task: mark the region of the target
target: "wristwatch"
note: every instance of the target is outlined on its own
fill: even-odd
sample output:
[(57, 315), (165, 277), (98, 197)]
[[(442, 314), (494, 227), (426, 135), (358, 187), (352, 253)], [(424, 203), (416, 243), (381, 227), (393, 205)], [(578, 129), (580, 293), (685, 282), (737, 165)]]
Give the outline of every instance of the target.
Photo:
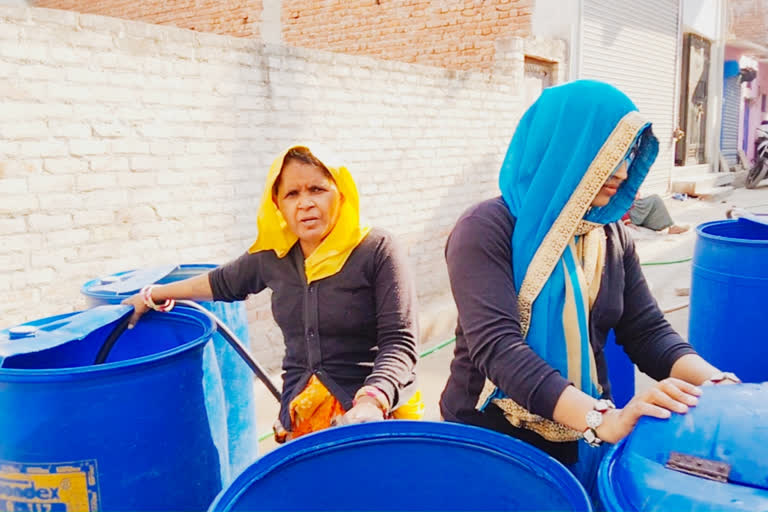
[(596, 400), (592, 410), (587, 413), (585, 418), (587, 426), (583, 433), (583, 438), (588, 445), (594, 447), (598, 447), (603, 441), (598, 437), (596, 429), (602, 424), (604, 415), (609, 409), (615, 409), (615, 405), (609, 400), (606, 399)]
[(740, 383), (742, 382), (734, 373), (730, 372), (720, 372), (706, 380), (704, 384), (717, 384), (724, 381), (731, 381), (735, 383)]

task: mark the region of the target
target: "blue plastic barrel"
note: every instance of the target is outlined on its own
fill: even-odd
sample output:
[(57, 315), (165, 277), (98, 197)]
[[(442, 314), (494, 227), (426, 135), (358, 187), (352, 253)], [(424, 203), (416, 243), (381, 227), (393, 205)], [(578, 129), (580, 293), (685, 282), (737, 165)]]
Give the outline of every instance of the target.
[[(257, 431), (255, 398), (253, 386), (253, 373), (236, 352), (220, 334), (216, 333), (214, 337), (214, 345), (222, 375), (222, 379), (226, 400), (229, 441), (230, 473), (235, 476), (258, 457), (258, 435)], [(89, 306), (119, 303), (126, 298), (138, 293), (146, 284), (167, 284), (199, 275), (208, 272), (217, 266), (207, 264), (194, 265), (169, 265), (122, 272), (89, 281), (84, 284), (81, 291), (87, 298)], [(202, 302), (201, 304), (225, 323), (247, 347), (248, 341), (248, 324), (245, 306), (243, 302)]]
[(613, 448), (602, 462), (598, 476), (599, 493), (604, 507), (610, 512), (629, 511), (647, 512), (678, 511), (714, 512), (751, 512), (768, 510), (768, 392), (766, 385), (746, 384), (705, 387), (698, 404), (685, 415), (673, 414), (669, 421), (643, 417), (630, 436)]
[(169, 314), (150, 313), (137, 327), (120, 335), (105, 364), (93, 365), (99, 349), (118, 323), (133, 311), (129, 306), (104, 306), (90, 310), (47, 318), (0, 331), (0, 510), (65, 512), (107, 510), (124, 511), (205, 510), (228, 480), (226, 418), (219, 372), (212, 342), (213, 324), (205, 314), (180, 307)]
[(457, 424), (395, 420), (327, 429), (295, 440), (265, 455), (241, 474), (211, 505), (210, 511), (314, 511), (325, 510), (348, 511), (424, 511), (527, 510), (550, 511), (591, 510), (591, 503), (583, 487), (566, 468), (543, 452), (521, 441), (488, 430)]
[(623, 407), (631, 400), (635, 392), (635, 366), (624, 351), (622, 347), (617, 344), (614, 331), (610, 330), (606, 340), (604, 351), (613, 401), (619, 409)]
[(693, 259), (692, 281), (690, 295), (689, 340), (695, 349), (706, 359), (722, 370), (735, 372), (744, 382), (762, 382), (768, 380), (768, 338), (765, 333), (766, 303), (768, 296), (768, 226), (743, 219), (708, 222), (697, 227), (697, 239)]

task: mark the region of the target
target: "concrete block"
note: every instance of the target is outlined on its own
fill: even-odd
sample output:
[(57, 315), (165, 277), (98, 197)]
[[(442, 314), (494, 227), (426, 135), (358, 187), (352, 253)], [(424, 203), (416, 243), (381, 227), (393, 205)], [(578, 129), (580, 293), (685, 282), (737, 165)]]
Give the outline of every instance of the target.
[(59, 231), (52, 231), (45, 234), (46, 245), (52, 247), (71, 247), (86, 243), (90, 240), (90, 230), (79, 228), (81, 229), (71, 229)]
[(81, 174), (76, 177), (76, 187), (78, 191), (90, 191), (108, 189), (116, 186), (117, 182), (117, 178), (114, 173), (102, 174), (90, 173), (92, 174)]
[(18, 215), (35, 211), (39, 206), (39, 202), (38, 198), (30, 194), (18, 194), (20, 195), (5, 196), (0, 203), (0, 214), (7, 214)]
[(16, 273), (11, 276), (11, 287), (14, 289), (24, 289), (30, 286), (38, 285), (46, 283), (50, 283), (54, 281), (56, 277), (55, 271), (50, 267), (43, 267), (45, 268), (31, 269)]
[(74, 247), (66, 247), (62, 248), (54, 249), (32, 253), (30, 259), (31, 268), (51, 267), (55, 269), (65, 266), (66, 264), (77, 260), (78, 253), (78, 249)]
[(29, 226), (32, 231), (43, 233), (71, 228), (73, 223), (71, 214), (61, 214), (55, 215), (34, 213), (28, 216)]
[(40, 249), (42, 245), (43, 237), (41, 234), (33, 233), (27, 233), (23, 234), (14, 234), (3, 237), (2, 249), (2, 253), (5, 253), (17, 251), (28, 252), (34, 250)]
[(105, 86), (99, 86), (88, 88), (92, 98), (98, 98), (100, 103), (132, 103), (139, 97), (139, 93), (132, 89), (125, 87), (120, 87), (112, 85), (107, 85)]
[(74, 176), (65, 174), (61, 175), (47, 174), (43, 175), (35, 175), (28, 178), (29, 192), (43, 194), (50, 192), (60, 193), (65, 192), (72, 192), (74, 187)]
[(10, 281), (7, 277), (7, 273), (10, 272), (24, 270), (27, 266), (27, 262), (28, 258), (26, 253), (18, 251), (16, 252), (4, 253), (0, 253), (0, 268), (2, 268), (2, 272), (0, 274), (0, 291), (10, 290)]
[(91, 171), (98, 172), (126, 172), (130, 170), (130, 166), (128, 157), (100, 156), (95, 156), (88, 159)]
[(130, 23), (132, 23), (121, 19), (88, 14), (81, 14), (79, 17), (79, 26), (83, 29), (88, 29), (95, 32), (99, 32), (110, 33), (119, 36), (125, 33), (125, 25)]
[(78, 196), (81, 200), (82, 208), (87, 209), (100, 210), (132, 206), (128, 203), (129, 191), (115, 187), (111, 187), (102, 190), (98, 190), (79, 192)]
[[(26, 80), (36, 80), (47, 81), (58, 80), (61, 76), (61, 70), (60, 68), (48, 65), (29, 64), (25, 66), (19, 66), (17, 69), (17, 76)], [(4, 29), (0, 28), (0, 32)]]
[(48, 127), (45, 133), (54, 137), (79, 138), (86, 138), (91, 137), (93, 133), (90, 125), (86, 123), (73, 122), (69, 120), (50, 120), (48, 123)]
[(41, 8), (37, 8), (30, 11), (30, 20), (38, 24), (52, 24), (63, 25), (74, 28), (77, 25), (79, 16), (77, 12), (65, 10)]
[(92, 138), (87, 139), (75, 139), (69, 141), (69, 151), (72, 155), (79, 156), (102, 155), (110, 153), (110, 142), (107, 140)]
[(76, 227), (85, 227), (97, 225), (107, 225), (112, 224), (115, 220), (115, 211), (106, 209), (104, 210), (86, 210), (73, 213), (73, 222)]
[(92, 129), (94, 134), (99, 137), (124, 137), (130, 135), (131, 130), (125, 123), (119, 122), (93, 122)]
[(26, 178), (3, 178), (1, 171), (0, 173), (0, 196), (6, 196), (24, 194), (28, 192), (28, 183)]
[(45, 63), (48, 58), (48, 47), (44, 44), (33, 42), (22, 41), (7, 41), (0, 45), (0, 57), (23, 62), (32, 62)]
[(76, 65), (81, 65), (86, 64), (91, 52), (86, 49), (78, 49), (59, 46), (53, 46), (50, 50), (50, 62), (55, 64)]
[(105, 34), (88, 31), (75, 31), (63, 33), (59, 40), (60, 42), (69, 44), (78, 48), (87, 48), (95, 50), (110, 50), (114, 48), (114, 41), (111, 34)]
[(26, 7), (16, 6), (5, 6), (0, 6), (0, 18), (8, 22), (21, 22), (25, 23), (29, 21), (32, 10)]
[(111, 149), (114, 154), (130, 154), (132, 155), (145, 154), (149, 153), (149, 144), (150, 143), (130, 138), (122, 138), (120, 139), (116, 139), (111, 142)]
[(156, 222), (160, 220), (155, 209), (153, 207), (141, 204), (137, 204), (136, 206), (128, 209), (118, 211), (116, 218), (118, 223), (129, 225), (141, 223), (149, 223)]
[(24, 216), (16, 215), (9, 218), (0, 217), (0, 233), (6, 234), (17, 233), (25, 233), (27, 228), (26, 223)]
[(48, 128), (45, 122), (41, 121), (32, 121), (30, 122), (26, 122), (4, 123), (0, 125), (0, 136), (7, 140), (20, 139), (33, 139), (48, 138)]
[(128, 172), (130, 173), (120, 173), (117, 178), (118, 186), (131, 188), (150, 187), (157, 184), (157, 177), (155, 173), (148, 172), (144, 173)]

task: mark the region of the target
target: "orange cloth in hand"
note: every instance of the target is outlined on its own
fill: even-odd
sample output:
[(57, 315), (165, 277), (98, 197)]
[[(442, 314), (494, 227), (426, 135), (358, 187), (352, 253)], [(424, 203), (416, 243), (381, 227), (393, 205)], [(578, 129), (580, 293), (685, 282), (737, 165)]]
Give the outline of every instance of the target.
[[(303, 391), (292, 400), (289, 405), (291, 422), (290, 440), (307, 434), (330, 427), (334, 419), (345, 414), (342, 404), (333, 396), (316, 376), (312, 375)], [(409, 401), (391, 412), (391, 418), (417, 420), (422, 418), (424, 410), (424, 404), (422, 400), (420, 391), (416, 391)]]
[(330, 427), (334, 418), (344, 415), (345, 411), (340, 402), (333, 396), (316, 376), (312, 375), (304, 390), (290, 402), (291, 438), (296, 438), (306, 434)]

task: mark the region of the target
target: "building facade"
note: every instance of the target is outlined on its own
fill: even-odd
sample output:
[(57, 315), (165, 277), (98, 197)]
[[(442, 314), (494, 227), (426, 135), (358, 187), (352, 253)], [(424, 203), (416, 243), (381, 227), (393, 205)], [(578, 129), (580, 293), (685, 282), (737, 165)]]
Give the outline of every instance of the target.
[[(510, 46), (524, 44), (525, 100), (530, 104), (543, 88), (568, 79), (587, 78), (608, 81), (626, 92), (653, 123), (653, 129), (660, 142), (660, 154), (645, 184), (645, 190), (666, 191), (675, 178), (696, 176), (718, 170), (721, 140), (721, 119), (732, 110), (724, 109), (724, 67), (726, 20), (726, 0), (508, 0), (473, 1), (369, 0), (360, 1), (250, 0), (224, 2), (181, 0), (167, 2), (114, 0), (36, 0), (37, 6), (70, 9), (245, 37), (257, 37), (269, 42), (459, 70), (492, 71), (506, 67), (505, 56)], [(565, 42), (565, 51), (538, 43), (555, 39)]]

